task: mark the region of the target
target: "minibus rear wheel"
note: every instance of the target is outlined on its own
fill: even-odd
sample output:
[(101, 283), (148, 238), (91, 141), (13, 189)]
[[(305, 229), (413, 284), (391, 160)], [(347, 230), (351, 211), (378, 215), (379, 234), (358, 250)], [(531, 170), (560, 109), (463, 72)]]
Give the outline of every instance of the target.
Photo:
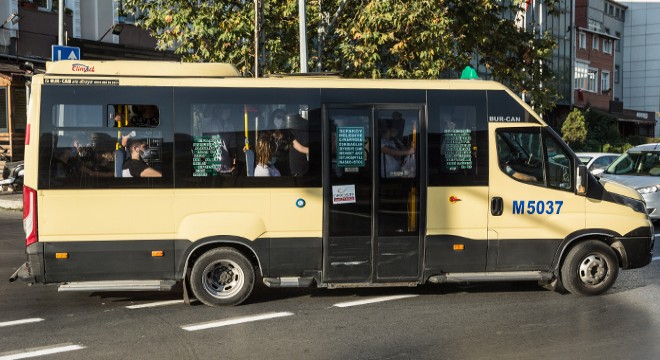
[(251, 293), (255, 283), (255, 271), (249, 260), (238, 251), (232, 248), (217, 248), (206, 252), (194, 263), (190, 278), (190, 285), (194, 296), (203, 303), (210, 306), (229, 305), (238, 305), (245, 301)]
[(618, 258), (610, 246), (600, 241), (590, 240), (578, 244), (571, 249), (563, 262), (561, 270), (561, 275), (562, 283), (567, 290), (574, 294), (590, 296), (602, 294), (610, 288), (616, 280), (619, 270)]

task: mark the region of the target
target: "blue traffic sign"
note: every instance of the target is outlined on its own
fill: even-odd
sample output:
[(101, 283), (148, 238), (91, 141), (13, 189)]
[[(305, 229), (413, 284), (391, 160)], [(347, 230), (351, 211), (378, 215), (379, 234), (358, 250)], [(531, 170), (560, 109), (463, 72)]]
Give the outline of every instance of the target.
[(80, 60), (80, 47), (75, 47), (56, 45), (52, 45), (52, 61), (67, 60)]

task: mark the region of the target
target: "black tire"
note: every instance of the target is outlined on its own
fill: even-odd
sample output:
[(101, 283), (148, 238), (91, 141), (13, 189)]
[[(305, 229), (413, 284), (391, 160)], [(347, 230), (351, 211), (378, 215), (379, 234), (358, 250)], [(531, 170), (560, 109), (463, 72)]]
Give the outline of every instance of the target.
[(561, 272), (561, 278), (563, 286), (572, 294), (590, 296), (601, 294), (610, 289), (616, 280), (619, 270), (618, 258), (610, 246), (602, 242), (593, 240), (589, 240), (578, 244), (570, 250), (562, 265)]
[(239, 305), (247, 299), (253, 290), (255, 279), (255, 271), (251, 263), (243, 254), (232, 248), (216, 248), (205, 253), (194, 263), (190, 277), (190, 284), (193, 295), (204, 304), (211, 306), (224, 306)]

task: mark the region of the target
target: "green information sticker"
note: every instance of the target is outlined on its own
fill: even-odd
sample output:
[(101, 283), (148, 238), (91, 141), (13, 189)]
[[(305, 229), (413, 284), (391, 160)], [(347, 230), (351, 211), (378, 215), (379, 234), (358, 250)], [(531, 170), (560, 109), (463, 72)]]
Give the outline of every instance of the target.
[(340, 167), (365, 167), (365, 152), (364, 150), (365, 136), (363, 127), (337, 127), (337, 165)]

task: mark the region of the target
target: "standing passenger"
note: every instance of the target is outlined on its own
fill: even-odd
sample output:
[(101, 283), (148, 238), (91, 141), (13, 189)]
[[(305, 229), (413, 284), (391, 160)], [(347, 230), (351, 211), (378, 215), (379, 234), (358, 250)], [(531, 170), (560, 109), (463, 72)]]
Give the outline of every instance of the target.
[(306, 175), (309, 169), (309, 163), (308, 159), (309, 153), (309, 139), (306, 122), (298, 113), (293, 115), (289, 115), (290, 123), (292, 128), (291, 130), (292, 148), (289, 152), (289, 162), (292, 176), (302, 176)]

